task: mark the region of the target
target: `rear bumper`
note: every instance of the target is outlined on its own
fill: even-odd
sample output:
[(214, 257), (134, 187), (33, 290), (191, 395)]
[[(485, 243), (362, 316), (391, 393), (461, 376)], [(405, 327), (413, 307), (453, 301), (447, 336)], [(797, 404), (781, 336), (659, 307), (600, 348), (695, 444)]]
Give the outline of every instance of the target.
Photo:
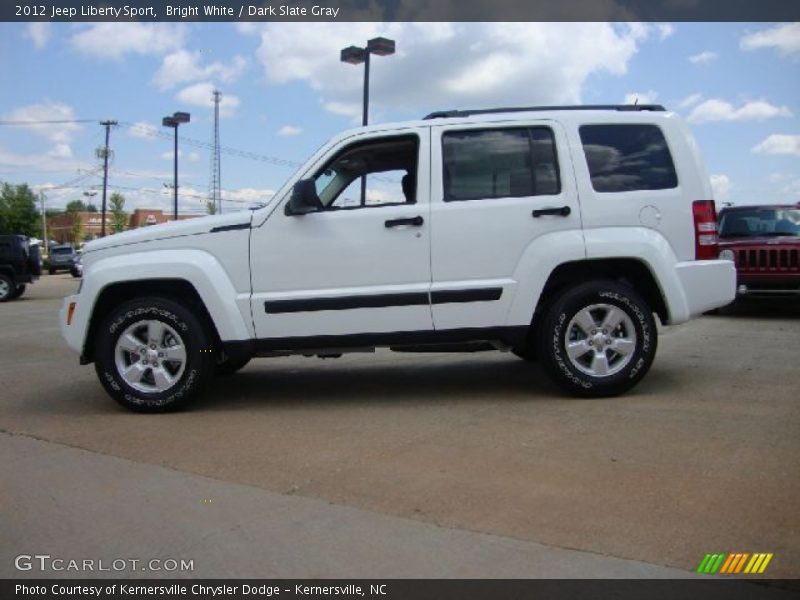
[(724, 260), (680, 262), (676, 265), (678, 276), (682, 286), (688, 312), (690, 318), (731, 303), (736, 298), (736, 270), (733, 262)]

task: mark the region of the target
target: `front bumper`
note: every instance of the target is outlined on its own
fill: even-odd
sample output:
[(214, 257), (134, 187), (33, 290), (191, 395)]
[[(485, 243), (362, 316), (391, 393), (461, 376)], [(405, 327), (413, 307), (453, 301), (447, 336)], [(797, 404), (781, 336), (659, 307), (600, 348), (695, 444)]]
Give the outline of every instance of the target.
[[(81, 353), (82, 349), (84, 329), (80, 314), (81, 303), (79, 301), (79, 295), (72, 295), (66, 297), (59, 312), (59, 322), (62, 336), (72, 350)], [(68, 323), (70, 308), (70, 304), (74, 304), (71, 321)]]

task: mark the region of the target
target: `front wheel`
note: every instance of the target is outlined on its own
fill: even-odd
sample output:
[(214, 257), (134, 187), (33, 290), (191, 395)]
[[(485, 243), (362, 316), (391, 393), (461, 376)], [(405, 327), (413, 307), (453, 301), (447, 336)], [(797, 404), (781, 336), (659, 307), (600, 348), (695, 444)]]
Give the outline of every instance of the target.
[(584, 397), (600, 397), (618, 395), (634, 387), (648, 371), (654, 359), (657, 345), (657, 330), (651, 309), (633, 289), (612, 281), (593, 281), (569, 289), (556, 299), (545, 316), (539, 339), (539, 355), (548, 374), (562, 387), (569, 392)]
[(3, 274), (0, 274), (0, 302), (3, 302), (11, 300), (15, 297), (16, 286), (12, 280), (7, 276)]
[(20, 297), (25, 293), (26, 289), (26, 284), (19, 284), (18, 286), (17, 284), (15, 291), (13, 292), (12, 299), (15, 299)]
[(132, 300), (113, 311), (105, 320), (99, 329), (95, 350), (95, 367), (102, 384), (110, 395), (125, 407), (138, 412), (165, 412), (181, 408), (198, 393), (214, 370), (213, 359), (204, 329), (193, 313), (182, 306), (166, 298), (151, 297)]

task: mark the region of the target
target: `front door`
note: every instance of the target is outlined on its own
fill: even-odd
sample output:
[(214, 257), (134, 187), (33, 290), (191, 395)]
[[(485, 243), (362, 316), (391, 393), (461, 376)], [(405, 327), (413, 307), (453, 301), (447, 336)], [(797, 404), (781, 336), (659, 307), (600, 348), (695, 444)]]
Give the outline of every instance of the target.
[[(252, 282), (252, 313), (258, 339), (309, 338), (307, 346), (313, 345), (313, 338), (394, 332), (431, 331), (432, 323), (429, 300), (430, 282), (429, 157), (429, 127), (392, 134), (372, 134), (334, 148), (321, 167), (303, 177), (314, 180), (320, 209), (307, 215), (285, 215), (286, 197), (262, 226), (252, 229), (251, 248)], [(329, 347), (336, 339), (329, 337), (318, 342)]]

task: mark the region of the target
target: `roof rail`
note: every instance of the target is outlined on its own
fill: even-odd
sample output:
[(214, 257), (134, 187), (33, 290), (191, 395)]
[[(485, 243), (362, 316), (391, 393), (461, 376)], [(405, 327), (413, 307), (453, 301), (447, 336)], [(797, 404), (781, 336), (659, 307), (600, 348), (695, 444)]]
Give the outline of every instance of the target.
[(622, 105), (576, 105), (554, 106), (514, 107), (506, 107), (483, 109), (461, 110), (449, 110), (433, 112), (424, 117), (424, 120), (443, 118), (454, 118), (485, 114), (523, 112), (595, 110), (636, 111), (663, 111), (667, 110), (661, 105), (653, 104), (624, 104)]

